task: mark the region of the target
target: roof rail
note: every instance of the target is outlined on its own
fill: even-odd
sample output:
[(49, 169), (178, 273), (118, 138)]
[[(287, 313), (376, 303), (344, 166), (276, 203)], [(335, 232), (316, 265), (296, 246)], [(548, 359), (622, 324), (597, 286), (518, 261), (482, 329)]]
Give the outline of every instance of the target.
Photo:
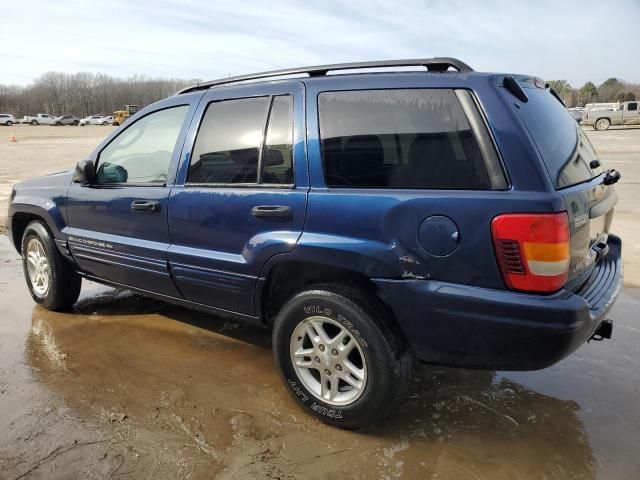
[(448, 57), (436, 57), (428, 59), (414, 59), (379, 61), (356, 62), (284, 69), (218, 79), (200, 83), (183, 89), (176, 93), (181, 94), (209, 88), (215, 86), (253, 80), (300, 74), (307, 74), (311, 77), (326, 75), (330, 71), (374, 68), (420, 66), (426, 67), (429, 72), (445, 72), (451, 67), (462, 73), (471, 72), (474, 70), (465, 63), (457, 59)]

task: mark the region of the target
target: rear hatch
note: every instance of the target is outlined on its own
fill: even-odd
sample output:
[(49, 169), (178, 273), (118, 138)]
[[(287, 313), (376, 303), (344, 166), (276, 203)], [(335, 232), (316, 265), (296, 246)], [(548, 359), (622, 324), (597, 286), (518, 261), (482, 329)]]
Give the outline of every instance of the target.
[(530, 100), (520, 105), (518, 112), (535, 143), (555, 189), (565, 200), (568, 216), (570, 232), (570, 258), (568, 278), (566, 288), (574, 291), (586, 280), (593, 270), (598, 259), (607, 253), (607, 240), (617, 199), (614, 186), (603, 184), (605, 173), (602, 164), (588, 138), (564, 106), (540, 80), (529, 77), (521, 77), (516, 79)]

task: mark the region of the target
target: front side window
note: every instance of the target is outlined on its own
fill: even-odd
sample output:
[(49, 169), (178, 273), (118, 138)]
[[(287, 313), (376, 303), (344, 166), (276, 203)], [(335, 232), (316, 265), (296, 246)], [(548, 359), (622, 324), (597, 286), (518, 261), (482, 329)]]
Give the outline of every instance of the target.
[(449, 89), (398, 89), (394, 90), (375, 90), (324, 92), (319, 95), (319, 119), (325, 181), (329, 187), (362, 188), (473, 189), (504, 188), (504, 177), (500, 171), (501, 185), (493, 185), (481, 149), (456, 92)]
[(628, 106), (628, 111), (637, 111), (638, 109), (638, 104), (636, 103), (629, 103)]
[(174, 149), (188, 110), (189, 106), (179, 106), (158, 111), (145, 116), (131, 125), (104, 148), (100, 154), (98, 161), (97, 179), (98, 183), (150, 183), (165, 184)]
[(287, 95), (281, 96), (234, 99), (213, 102), (208, 106), (201, 123), (192, 153), (187, 182), (193, 184), (293, 184), (292, 128), (292, 97)]

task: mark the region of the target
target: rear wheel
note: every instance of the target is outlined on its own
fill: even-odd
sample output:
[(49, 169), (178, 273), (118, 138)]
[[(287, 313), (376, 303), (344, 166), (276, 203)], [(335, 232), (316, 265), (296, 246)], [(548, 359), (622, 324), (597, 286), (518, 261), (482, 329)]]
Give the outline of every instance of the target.
[(297, 294), (280, 311), (275, 321), (273, 335), (273, 344), (275, 359), (288, 390), (307, 411), (324, 422), (343, 428), (360, 428), (386, 417), (404, 397), (409, 383), (411, 372), (411, 356), (402, 338), (394, 332), (382, 306), (374, 297), (348, 287), (329, 285), (321, 285)]
[(61, 254), (58, 250), (52, 235), (41, 221), (33, 221), (26, 228), (23, 236), (21, 250), (25, 278), (32, 297), (35, 302), (50, 310), (63, 310), (73, 305), (78, 298), (81, 287), (81, 277), (74, 271), (72, 266)]
[(38, 121), (34, 119), (35, 120), (33, 120), (29, 123), (33, 126), (34, 126), (38, 125)]
[(607, 130), (610, 126), (610, 120), (606, 118), (600, 118), (595, 122), (594, 126), (595, 130), (602, 131)]

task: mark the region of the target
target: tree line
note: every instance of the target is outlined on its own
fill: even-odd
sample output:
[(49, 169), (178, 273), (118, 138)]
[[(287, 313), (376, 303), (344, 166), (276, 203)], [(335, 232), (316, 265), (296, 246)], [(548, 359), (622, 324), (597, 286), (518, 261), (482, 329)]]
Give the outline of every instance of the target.
[[(32, 84), (25, 86), (0, 85), (0, 113), (10, 113), (19, 117), (41, 113), (56, 115), (74, 114), (82, 117), (93, 114), (110, 114), (128, 104), (134, 104), (142, 107), (171, 95), (182, 88), (198, 82), (197, 78), (192, 80), (152, 78), (138, 75), (126, 78), (120, 78), (101, 73), (80, 72), (73, 74), (58, 72), (47, 72), (36, 79)], [(598, 86), (591, 82), (586, 82), (581, 88), (574, 88), (565, 80), (554, 80), (547, 82), (560, 96), (568, 107), (580, 106), (596, 102), (616, 102), (640, 99), (640, 84), (627, 83), (614, 78), (610, 78)]]
[(120, 78), (101, 73), (80, 72), (73, 74), (58, 72), (47, 72), (39, 77), (31, 84), (26, 86), (4, 85), (0, 84), (0, 113), (10, 113), (19, 117), (41, 113), (56, 115), (64, 115), (71, 114), (83, 117), (92, 114), (101, 114), (108, 115), (128, 104), (138, 105), (142, 107), (171, 95), (182, 88), (194, 84), (197, 80), (150, 78), (138, 75), (126, 78)]
[(574, 88), (565, 80), (554, 80), (548, 81), (550, 87), (554, 89), (564, 101), (567, 107), (583, 106), (589, 103), (608, 103), (628, 101), (632, 101), (640, 98), (640, 84), (636, 84), (624, 82), (615, 78), (609, 78), (597, 87), (593, 82), (586, 82), (581, 88)]

